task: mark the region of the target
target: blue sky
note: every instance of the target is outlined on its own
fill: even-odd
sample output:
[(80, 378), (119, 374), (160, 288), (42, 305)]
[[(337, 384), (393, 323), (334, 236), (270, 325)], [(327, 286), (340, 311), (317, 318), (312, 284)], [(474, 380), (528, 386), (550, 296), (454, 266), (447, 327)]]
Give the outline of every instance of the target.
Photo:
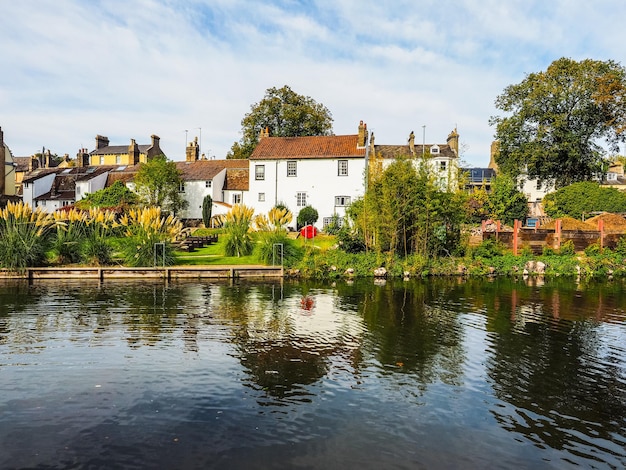
[(126, 145), (132, 137), (139, 143), (149, 143), (151, 133), (161, 136), (161, 146), (171, 160), (184, 160), (185, 137), (202, 136), (202, 153), (222, 159), (234, 141), (240, 140), (241, 119), (264, 95), (266, 88), (286, 86), (325, 105), (333, 114), (335, 134), (354, 134), (361, 119), (375, 132), (377, 144), (405, 144), (411, 131), (428, 143), (443, 143), (451, 130), (457, 127), (466, 165), (487, 166), (493, 133), (488, 117), (498, 113), (492, 103), (507, 85), (520, 82), (526, 74), (543, 70), (557, 58), (613, 60), (626, 66), (626, 3), (621, 0), (397, 0), (390, 2), (363, 0), (185, 0), (3, 0), (0, 21), (0, 126), (14, 155), (26, 156), (48, 147), (53, 153), (75, 155), (80, 148), (94, 149), (96, 134), (107, 135), (113, 145)]

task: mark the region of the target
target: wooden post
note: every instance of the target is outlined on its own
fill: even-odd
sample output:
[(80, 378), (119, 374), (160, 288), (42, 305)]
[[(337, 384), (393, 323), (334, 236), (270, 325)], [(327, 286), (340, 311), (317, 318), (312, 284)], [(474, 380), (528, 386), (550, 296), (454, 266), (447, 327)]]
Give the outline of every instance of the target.
[(598, 221), (598, 230), (600, 233), (600, 248), (603, 249), (604, 245), (604, 220), (600, 219)]
[(555, 235), (556, 245), (555, 249), (559, 249), (561, 245), (561, 229), (562, 223), (561, 219), (557, 219), (555, 222)]
[(514, 221), (513, 240), (513, 252), (514, 256), (518, 256), (519, 231), (520, 227), (521, 224), (519, 220), (515, 219)]

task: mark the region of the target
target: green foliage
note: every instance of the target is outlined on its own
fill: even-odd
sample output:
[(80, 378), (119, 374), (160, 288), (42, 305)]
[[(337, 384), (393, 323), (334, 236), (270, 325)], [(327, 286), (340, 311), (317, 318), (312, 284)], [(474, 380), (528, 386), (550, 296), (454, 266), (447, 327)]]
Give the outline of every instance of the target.
[(281, 247), (274, 245), (282, 244), (282, 260), (285, 266), (292, 266), (297, 260), (301, 258), (302, 254), (301, 250), (296, 246), (293, 240), (289, 238), (285, 232), (277, 231), (269, 231), (267, 232), (259, 232), (257, 241), (254, 252), (259, 260), (267, 264), (275, 264), (280, 265), (281, 261)]
[(468, 196), (467, 207), (468, 218), (471, 223), (481, 223), (482, 220), (490, 219), (489, 196), (484, 185), (483, 187), (474, 189)]
[(254, 213), (253, 209), (239, 204), (234, 206), (226, 215), (226, 221), (224, 226), (226, 235), (225, 252), (226, 256), (234, 256), (239, 257), (249, 255), (252, 251), (253, 246), (250, 234), (250, 226), (252, 221), (252, 217)]
[(135, 189), (141, 200), (147, 206), (154, 206), (162, 208), (165, 212), (170, 212), (175, 215), (181, 210), (185, 209), (188, 204), (180, 191), (183, 181), (181, 177), (181, 173), (177, 168), (175, 162), (168, 161), (164, 155), (160, 155), (155, 157), (147, 163), (142, 163), (137, 174), (134, 179)]
[(212, 214), (212, 205), (213, 201), (211, 195), (206, 195), (203, 200), (202, 205), (202, 217), (205, 228), (209, 228)]
[(86, 197), (76, 203), (76, 207), (81, 209), (98, 208), (110, 208), (124, 206), (132, 206), (138, 203), (139, 199), (136, 193), (127, 188), (125, 184), (120, 181), (117, 181), (108, 187), (87, 195)]
[(0, 267), (12, 270), (22, 270), (29, 267), (43, 266), (46, 258), (45, 252), (50, 239), (50, 235), (54, 221), (50, 216), (39, 209), (33, 211), (30, 206), (21, 202), (17, 204), (9, 202), (6, 207), (0, 210)]
[(626, 212), (626, 193), (620, 191), (615, 188), (610, 188), (602, 187), (598, 182), (579, 182), (565, 187), (558, 190), (545, 196), (543, 201), (546, 214), (554, 218), (569, 216), (577, 219), (581, 219), (583, 215), (598, 211), (615, 212)]
[(571, 240), (566, 240), (566, 241), (562, 243), (559, 249), (559, 254), (563, 256), (571, 256), (575, 254), (575, 246), (573, 241)]
[(319, 219), (318, 211), (311, 206), (304, 206), (299, 212), (297, 218), (297, 223), (298, 229), (307, 225), (313, 225)]
[(490, 259), (496, 257), (502, 256), (504, 252), (504, 248), (503, 245), (492, 238), (488, 238), (482, 242), (482, 243), (471, 250), (471, 257), (474, 259), (482, 258), (485, 259)]
[(528, 213), (528, 201), (525, 195), (517, 189), (515, 182), (509, 175), (498, 175), (492, 182), (491, 192), (487, 195), (487, 204), (490, 217), (495, 220), (499, 220), (508, 225), (513, 225), (515, 219), (524, 221)]
[(366, 251), (366, 245), (361, 235), (358, 231), (351, 228), (348, 224), (346, 224), (337, 232), (337, 239), (340, 249), (348, 253), (353, 253), (351, 254), (360, 253)]
[(413, 254), (436, 256), (451, 253), (460, 242), (460, 225), (466, 217), (467, 198), (464, 193), (442, 191), (428, 172), (426, 162), (417, 162), (413, 159), (399, 158), (381, 173), (371, 178), (365, 197), (355, 201), (348, 209), (347, 214), (366, 246), (380, 253), (393, 253), (403, 257)]
[(235, 142), (227, 155), (228, 159), (239, 158), (249, 158), (258, 143), (261, 131), (267, 129), (270, 136), (287, 137), (326, 135), (332, 134), (332, 116), (329, 110), (323, 105), (308, 97), (297, 94), (289, 86), (285, 85), (280, 89), (273, 87), (266, 90), (264, 98), (258, 103), (253, 104), (249, 113), (245, 115), (241, 123), (242, 127), (242, 138), (240, 142)]
[(626, 109), (623, 105), (626, 97), (626, 69), (614, 61), (583, 60), (579, 62), (566, 58), (555, 60), (544, 72), (530, 73), (521, 83), (508, 86), (495, 102), (496, 108), (510, 115), (506, 117), (496, 116), (491, 118), (490, 123), (496, 126), (496, 139), (500, 143), (496, 161), (501, 171), (515, 177), (527, 171), (528, 178), (537, 178), (541, 181), (554, 181), (557, 187), (563, 187), (574, 182), (588, 180), (601, 171), (607, 159), (607, 152), (600, 143), (604, 140), (608, 143), (610, 151), (616, 151), (619, 143), (624, 140), (622, 133), (626, 119)]
[(333, 235), (337, 235), (340, 231), (342, 227), (342, 219), (339, 215), (335, 214), (334, 214), (331, 219), (330, 223), (325, 227), (324, 231), (328, 234)]
[(602, 253), (602, 249), (598, 243), (594, 243), (586, 247), (584, 251), (586, 256), (590, 256), (588, 257), (600, 255)]

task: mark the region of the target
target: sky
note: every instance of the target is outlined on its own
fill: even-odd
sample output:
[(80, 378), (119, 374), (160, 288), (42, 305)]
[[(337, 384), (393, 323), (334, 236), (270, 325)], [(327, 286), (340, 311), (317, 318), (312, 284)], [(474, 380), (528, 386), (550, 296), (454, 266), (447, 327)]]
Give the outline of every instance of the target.
[(74, 157), (80, 148), (95, 149), (95, 135), (107, 135), (112, 145), (128, 145), (133, 138), (140, 144), (149, 144), (152, 133), (161, 137), (161, 148), (170, 160), (185, 160), (185, 143), (198, 136), (203, 154), (220, 159), (241, 136), (241, 120), (264, 96), (267, 88), (285, 86), (326, 106), (332, 114), (334, 134), (355, 134), (362, 119), (374, 133), (376, 144), (403, 145), (414, 130), (417, 143), (442, 144), (455, 127), (459, 134), (463, 166), (487, 166), (494, 128), (489, 125), (489, 117), (500, 114), (493, 103), (508, 85), (519, 83), (530, 73), (542, 71), (557, 58), (612, 60), (626, 66), (626, 2), (619, 0), (264, 0), (0, 0), (0, 126), (13, 156), (29, 156), (45, 148), (56, 154)]

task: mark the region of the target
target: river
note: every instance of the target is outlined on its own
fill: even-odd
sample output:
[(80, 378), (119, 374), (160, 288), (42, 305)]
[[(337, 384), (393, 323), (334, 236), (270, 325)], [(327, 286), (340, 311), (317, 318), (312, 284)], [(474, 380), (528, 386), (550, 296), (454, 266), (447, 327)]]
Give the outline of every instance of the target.
[(110, 281), (37, 282), (7, 281), (0, 283), (0, 469), (158, 469), (457, 469), (626, 468), (626, 284), (616, 281), (581, 284), (571, 279), (558, 281), (495, 279), (487, 280), (440, 279), (378, 282), (371, 279), (336, 283), (274, 282), (164, 282)]

